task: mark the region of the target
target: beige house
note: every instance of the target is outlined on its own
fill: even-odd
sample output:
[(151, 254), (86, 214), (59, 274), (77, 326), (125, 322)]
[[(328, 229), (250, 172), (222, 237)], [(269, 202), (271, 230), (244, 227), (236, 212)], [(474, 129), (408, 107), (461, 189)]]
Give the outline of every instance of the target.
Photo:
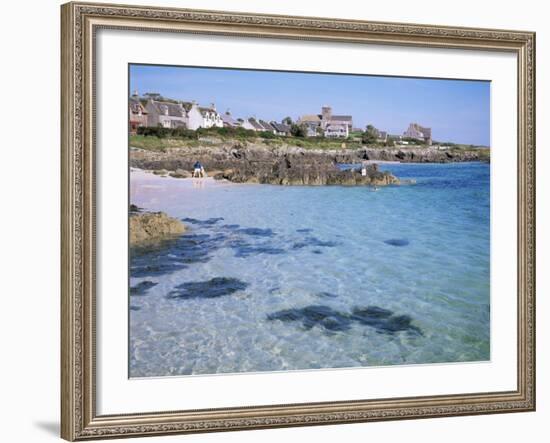
[(188, 122), (187, 113), (182, 103), (177, 102), (161, 101), (149, 99), (146, 104), (145, 109), (148, 115), (147, 120), (147, 125), (150, 127), (156, 127), (160, 126), (166, 128), (172, 129), (179, 128), (186, 128)]

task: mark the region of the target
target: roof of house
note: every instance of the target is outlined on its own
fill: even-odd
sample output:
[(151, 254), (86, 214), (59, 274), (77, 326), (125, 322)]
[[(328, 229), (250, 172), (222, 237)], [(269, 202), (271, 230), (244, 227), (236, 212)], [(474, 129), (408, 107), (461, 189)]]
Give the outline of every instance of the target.
[(305, 115), (300, 117), (299, 120), (301, 122), (318, 122), (321, 120), (321, 116), (316, 114), (312, 114), (310, 115)]
[(129, 103), (130, 107), (133, 112), (139, 112), (140, 109), (142, 114), (147, 114), (147, 112), (139, 99), (133, 96), (129, 98)]
[(265, 129), (259, 123), (256, 119), (252, 118), (249, 118), (248, 121), (255, 129), (256, 130), (264, 131), (263, 130)]
[(332, 121), (352, 121), (352, 116), (350, 115), (332, 115), (330, 119)]
[(319, 127), (318, 123), (313, 121), (305, 121), (303, 122), (302, 122), (306, 127), (317, 128)]
[(204, 114), (211, 112), (216, 113), (217, 113), (216, 109), (212, 107), (201, 107), (199, 106), (198, 108), (201, 113)]
[(150, 100), (150, 102), (159, 114), (164, 115), (166, 110), (168, 111), (168, 116), (177, 117), (185, 117), (185, 110), (181, 103), (162, 102), (160, 101)]
[(259, 124), (263, 127), (265, 131), (270, 131), (271, 133), (274, 129), (273, 126), (269, 123), (263, 120), (259, 120)]
[(232, 117), (231, 114), (227, 113), (223, 113), (225, 114), (221, 114), (221, 118), (223, 122), (231, 126), (238, 126), (239, 124), (239, 122)]
[(290, 128), (291, 129), (289, 125), (272, 121), (271, 124), (271, 126), (273, 126), (277, 132), (283, 132), (287, 133), (290, 132)]

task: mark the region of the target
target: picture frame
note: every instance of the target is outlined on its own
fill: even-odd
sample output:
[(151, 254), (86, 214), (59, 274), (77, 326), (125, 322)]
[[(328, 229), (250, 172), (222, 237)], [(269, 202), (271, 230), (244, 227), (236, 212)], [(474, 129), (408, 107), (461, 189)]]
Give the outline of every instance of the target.
[[(376, 421), (535, 411), (535, 34), (531, 32), (303, 17), (72, 2), (61, 6), (62, 37), (61, 42), (62, 107), (61, 114), (62, 165), (61, 186), (62, 290), (61, 301), (61, 437), (70, 441), (118, 437), (130, 437)], [(96, 153), (97, 129), (96, 76), (97, 32), (103, 29), (125, 32), (160, 33), (261, 39), (339, 44), (376, 45), (444, 50), (457, 49), (513, 54), (517, 59), (517, 287), (515, 294), (517, 305), (517, 327), (517, 366), (516, 389), (501, 391), (485, 391), (438, 395), (313, 402), (214, 408), (210, 407), (174, 411), (170, 409), (139, 413), (129, 410), (114, 414), (98, 414), (97, 377), (97, 255), (99, 238), (96, 221), (97, 206), (96, 187), (99, 179)]]

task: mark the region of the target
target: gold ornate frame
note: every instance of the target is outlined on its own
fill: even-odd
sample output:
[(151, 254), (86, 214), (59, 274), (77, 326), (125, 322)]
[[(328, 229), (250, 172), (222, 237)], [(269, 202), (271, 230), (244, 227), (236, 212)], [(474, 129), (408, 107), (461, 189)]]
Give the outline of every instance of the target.
[[(62, 74), (62, 193), (61, 232), (62, 236), (61, 365), (61, 437), (71, 441), (89, 439), (327, 424), (524, 411), (535, 410), (535, 34), (531, 32), (481, 29), (268, 15), (82, 3), (69, 3), (62, 6), (61, 70)], [(518, 284), (517, 290), (518, 364), (517, 389), (513, 391), (470, 394), (284, 405), (101, 416), (95, 413), (95, 255), (94, 86), (94, 38), (96, 30), (101, 28), (275, 38), (471, 49), (512, 52), (518, 56)]]

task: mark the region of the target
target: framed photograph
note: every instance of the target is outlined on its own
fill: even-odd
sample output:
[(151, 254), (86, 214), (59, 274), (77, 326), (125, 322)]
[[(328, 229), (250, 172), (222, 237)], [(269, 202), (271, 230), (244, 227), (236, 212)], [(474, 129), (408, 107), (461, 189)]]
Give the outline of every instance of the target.
[(526, 411), (535, 410), (535, 34), (530, 32), (83, 3), (62, 5), (62, 437), (69, 440), (219, 431)]

